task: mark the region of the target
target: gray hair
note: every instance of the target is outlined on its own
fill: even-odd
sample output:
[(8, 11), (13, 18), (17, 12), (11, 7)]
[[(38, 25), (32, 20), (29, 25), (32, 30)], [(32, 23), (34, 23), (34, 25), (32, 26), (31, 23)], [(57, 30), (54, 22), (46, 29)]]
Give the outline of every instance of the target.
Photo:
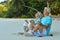
[(47, 11), (49, 14), (50, 12), (51, 11), (49, 7), (45, 7), (44, 10), (48, 10)]
[(42, 18), (43, 16), (44, 15), (40, 12), (37, 12), (38, 15), (39, 13), (39, 17)]

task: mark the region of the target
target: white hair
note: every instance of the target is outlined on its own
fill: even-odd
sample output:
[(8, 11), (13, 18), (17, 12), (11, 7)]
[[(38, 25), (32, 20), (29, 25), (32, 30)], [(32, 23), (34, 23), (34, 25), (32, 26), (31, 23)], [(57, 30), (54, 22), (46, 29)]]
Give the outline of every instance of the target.
[(49, 7), (45, 7), (44, 10), (47, 10), (48, 13), (50, 13), (50, 8)]

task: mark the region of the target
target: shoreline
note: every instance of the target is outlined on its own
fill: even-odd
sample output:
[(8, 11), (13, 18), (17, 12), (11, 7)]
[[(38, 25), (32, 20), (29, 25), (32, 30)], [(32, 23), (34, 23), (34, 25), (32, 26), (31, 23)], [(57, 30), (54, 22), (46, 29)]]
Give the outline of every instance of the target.
[[(34, 20), (36, 18), (0, 18), (1, 21), (1, 19), (6, 20), (32, 20), (30, 19)], [(53, 20), (60, 20), (60, 17), (52, 17)]]

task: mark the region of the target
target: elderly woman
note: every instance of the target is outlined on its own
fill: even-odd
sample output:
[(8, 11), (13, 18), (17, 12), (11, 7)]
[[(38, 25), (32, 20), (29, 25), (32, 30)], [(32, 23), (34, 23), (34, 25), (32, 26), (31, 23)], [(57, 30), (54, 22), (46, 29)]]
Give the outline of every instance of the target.
[[(47, 7), (45, 7), (43, 12), (44, 16), (41, 20), (42, 28), (43, 26), (46, 31), (46, 34), (40, 34), (42, 35), (38, 34), (41, 36), (48, 36), (51, 29), (52, 19), (49, 15), (50, 11), (51, 10)], [(38, 24), (37, 26), (39, 28), (40, 28)], [(37, 36), (36, 33), (35, 35)], [(50, 36), (52, 36), (51, 34)], [(44, 33), (45, 33), (45, 32), (44, 31)]]
[[(37, 30), (38, 32), (40, 32), (41, 34), (43, 34), (43, 27), (41, 26), (41, 19), (43, 16), (42, 13), (38, 12), (35, 14), (35, 16), (36, 17), (35, 20), (30, 20), (30, 22), (27, 21), (26, 19), (24, 23), (24, 30), (26, 32), (28, 31), (28, 33), (34, 34), (33, 35), (39, 36), (39, 35), (36, 35)], [(41, 29), (39, 30), (39, 29)], [(38, 26), (39, 25), (39, 26)], [(45, 31), (45, 30), (44, 30)], [(46, 32), (45, 33), (46, 33)]]

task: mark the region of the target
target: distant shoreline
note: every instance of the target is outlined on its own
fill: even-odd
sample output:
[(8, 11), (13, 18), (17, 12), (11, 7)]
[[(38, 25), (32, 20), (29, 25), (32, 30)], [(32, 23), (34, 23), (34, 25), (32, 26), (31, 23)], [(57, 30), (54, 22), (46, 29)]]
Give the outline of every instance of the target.
[[(1, 21), (2, 19), (5, 20), (32, 20), (30, 19), (34, 20), (34, 18), (0, 18)], [(53, 20), (60, 20), (60, 17), (52, 17)]]

